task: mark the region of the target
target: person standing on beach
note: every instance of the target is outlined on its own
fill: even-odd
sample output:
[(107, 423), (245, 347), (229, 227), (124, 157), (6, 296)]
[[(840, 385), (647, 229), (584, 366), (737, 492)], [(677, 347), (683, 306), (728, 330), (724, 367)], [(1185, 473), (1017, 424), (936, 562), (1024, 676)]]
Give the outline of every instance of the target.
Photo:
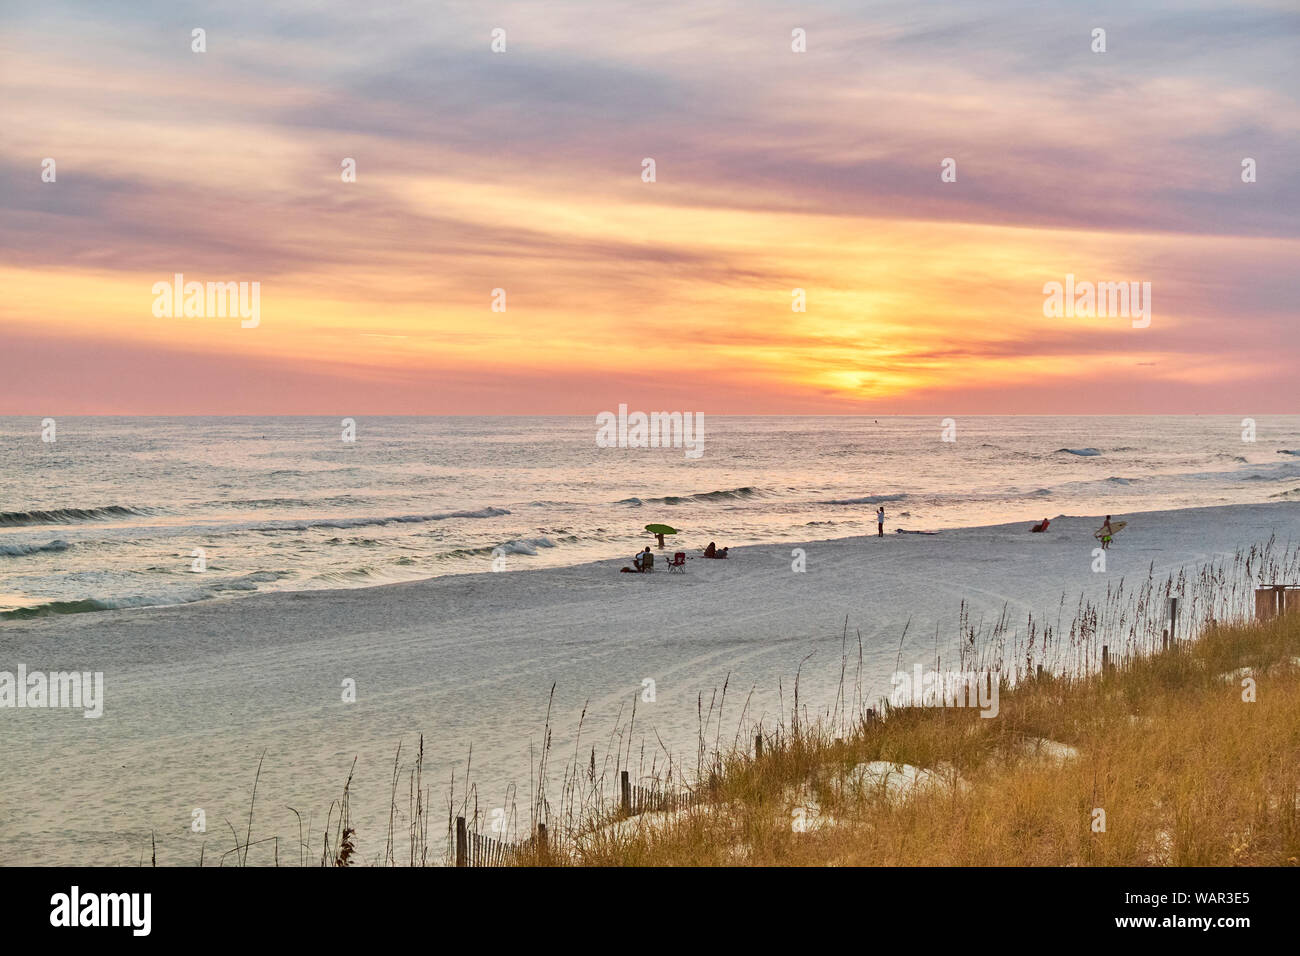
[(1101, 540), (1103, 550), (1108, 549), (1113, 535), (1111, 524), (1111, 516), (1107, 514), (1103, 526), (1098, 530), (1097, 535)]
[(883, 527), (885, 516), (883, 505), (878, 507), (877, 514), (878, 536), (883, 536)]

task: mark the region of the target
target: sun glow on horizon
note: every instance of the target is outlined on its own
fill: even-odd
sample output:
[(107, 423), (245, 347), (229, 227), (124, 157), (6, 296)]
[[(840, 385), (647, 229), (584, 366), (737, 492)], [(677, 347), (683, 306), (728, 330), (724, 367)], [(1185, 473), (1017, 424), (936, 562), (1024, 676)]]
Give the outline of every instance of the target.
[[(1116, 62), (1070, 51), (1073, 72), (1023, 75), (956, 39), (937, 41), (906, 21), (865, 23), (843, 10), (803, 58), (769, 43), (767, 13), (733, 43), (735, 59), (704, 56), (692, 27), (648, 29), (631, 11), (611, 7), (608, 50), (585, 51), (562, 26), (581, 11), (564, 3), (548, 14), (519, 13), (520, 51), (500, 58), (386, 12), (362, 27), (325, 11), (313, 36), (281, 36), (270, 22), (200, 57), (96, 16), (68, 23), (65, 47), (51, 51), (39, 23), (21, 17), (5, 28), (14, 101), (12, 136), (0, 153), (15, 186), (4, 206), (9, 253), (1, 270), (0, 329), (12, 346), (0, 360), (0, 410), (34, 411), (58, 399), (75, 408), (241, 411), (307, 409), (341, 400), (435, 411), (587, 411), (645, 391), (687, 407), (796, 412), (967, 407), (982, 410), (1185, 409), (1261, 396), (1270, 408), (1290, 400), (1295, 282), (1283, 279), (1300, 251), (1274, 174), (1248, 189), (1215, 168), (1246, 121), (1292, 147), (1299, 124), (1293, 95), (1259, 64), (1227, 58), (1192, 70), (1175, 55), (1153, 56), (1120, 98), (1111, 86)], [(1156, 291), (1153, 327), (1134, 331), (1123, 318), (1045, 318), (1043, 286), (1068, 274), (1099, 281), (1149, 281)], [(180, 273), (197, 282), (258, 281), (262, 320), (255, 330), (220, 317), (156, 318), (150, 311), (152, 285)], [(387, 63), (360, 54), (349, 31), (401, 38)], [(53, 374), (47, 364), (98, 353), (115, 373)], [(1061, 104), (1110, 116), (1080, 142)], [(58, 159), (58, 182), (42, 182), (33, 156)], [(1172, 151), (1191, 134), (1223, 139), (1212, 148)], [(1054, 38), (1064, 14), (1047, 9), (1034, 24)], [(940, 161), (955, 155), (957, 181), (942, 182)], [(656, 158), (655, 182), (640, 179), (645, 156)], [(339, 176), (344, 158), (356, 159), (356, 182)], [(280, 55), (274, 70), (258, 59), (269, 49)], [(700, 22), (726, 17), (706, 3)]]

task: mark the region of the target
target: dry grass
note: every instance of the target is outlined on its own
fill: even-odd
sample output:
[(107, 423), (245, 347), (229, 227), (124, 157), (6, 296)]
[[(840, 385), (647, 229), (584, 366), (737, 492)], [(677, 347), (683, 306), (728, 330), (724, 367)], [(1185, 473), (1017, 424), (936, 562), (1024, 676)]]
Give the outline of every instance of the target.
[[(1178, 865), (1294, 865), (1300, 852), (1297, 788), (1300, 784), (1300, 669), (1291, 661), (1300, 651), (1300, 617), (1293, 616), (1265, 624), (1212, 627), (1195, 643), (1173, 651), (1129, 660), (1107, 673), (1077, 679), (1049, 678), (1003, 690), (999, 717), (983, 720), (976, 710), (909, 707), (838, 742), (821, 737), (792, 741), (758, 759), (734, 758), (725, 771), (714, 812), (690, 812), (656, 827), (611, 837), (592, 846), (577, 862), (593, 865)], [(843, 783), (853, 765), (872, 760), (951, 768), (958, 775), (900, 797)], [(1025, 742), (1040, 738), (1071, 744), (1079, 756), (1057, 761), (1026, 753)], [(1241, 683), (1220, 676), (1245, 665), (1255, 672), (1257, 701), (1244, 703)], [(792, 813), (812, 795), (820, 813), (799, 833)], [(1105, 833), (1093, 830), (1094, 808), (1105, 810)]]

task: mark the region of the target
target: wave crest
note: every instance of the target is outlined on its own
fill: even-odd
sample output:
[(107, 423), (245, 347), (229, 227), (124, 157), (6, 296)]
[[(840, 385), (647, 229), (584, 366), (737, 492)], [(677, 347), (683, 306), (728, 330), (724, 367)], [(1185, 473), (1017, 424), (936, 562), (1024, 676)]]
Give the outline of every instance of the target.
[(0, 526), (12, 527), (51, 524), (63, 524), (137, 516), (147, 516), (152, 513), (149, 509), (140, 509), (123, 506), (107, 506), (98, 508), (83, 509), (79, 508), (67, 508), (48, 510), (37, 510), (0, 513)]
[(614, 503), (636, 507), (647, 503), (677, 505), (694, 502), (701, 503), (750, 499), (763, 496), (764, 492), (757, 488), (748, 486), (738, 488), (712, 491), (682, 496), (668, 496), (644, 499), (633, 496)]
[(86, 598), (74, 600), (57, 600), (0, 612), (0, 620), (21, 620), (56, 615), (87, 613), (124, 609), (183, 605), (208, 600), (225, 591), (255, 591), (259, 584), (275, 581), (289, 572), (259, 571), (195, 588), (186, 588), (166, 593), (129, 595), (111, 598)]
[(858, 498), (829, 500), (820, 502), (821, 504), (840, 505), (874, 504), (905, 500), (909, 498), (909, 494), (903, 493), (868, 496)]
[(422, 523), (461, 518), (474, 519), (497, 517), (512, 514), (507, 508), (487, 507), (477, 510), (415, 515), (331, 519), (327, 518), (275, 521), (249, 527), (245, 530), (258, 531), (308, 530), (317, 528), (342, 529), (410, 523)]

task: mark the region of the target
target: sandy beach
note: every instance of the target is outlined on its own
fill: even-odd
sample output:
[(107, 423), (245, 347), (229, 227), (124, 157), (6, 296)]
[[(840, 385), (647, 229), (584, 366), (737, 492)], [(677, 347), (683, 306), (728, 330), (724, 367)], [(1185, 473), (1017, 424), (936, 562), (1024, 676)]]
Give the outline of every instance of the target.
[[(814, 712), (830, 707), (838, 684), (846, 623), (854, 659), (861, 632), (865, 697), (884, 696), (897, 661), (909, 666), (952, 650), (962, 601), (975, 616), (1047, 617), (1113, 585), (1196, 565), (1276, 536), (1280, 542), (1300, 539), (1300, 508), (1282, 503), (1130, 514), (1101, 574), (1093, 571), (1095, 517), (1056, 517), (1046, 535), (1027, 534), (1028, 523), (952, 530), (933, 536), (893, 535), (738, 548), (727, 561), (690, 560), (684, 575), (617, 573), (630, 556), (566, 568), (453, 576), (366, 589), (266, 594), (185, 606), (70, 615), (0, 623), (0, 645), (5, 669), (103, 671), (104, 716), (91, 720), (72, 710), (15, 710), (6, 715), (6, 756), (25, 770), (0, 789), (0, 854), (39, 863), (135, 864), (155, 834), (160, 864), (197, 864), (203, 843), (206, 863), (234, 844), (226, 819), (243, 833), (255, 771), (265, 750), (253, 836), (297, 837), (296, 807), (317, 834), (356, 757), (353, 808), (363, 858), (381, 852), (386, 832), (394, 754), (401, 741), (404, 765), (424, 733), (427, 776), (462, 787), (470, 747), (480, 809), (507, 806), (512, 783), (523, 807), (553, 683), (553, 745), (562, 762), (573, 757), (578, 717), (587, 709), (580, 751), (608, 749), (610, 733), (638, 702), (631, 753), (688, 764), (694, 760), (698, 694), (705, 702), (730, 679), (721, 727), (731, 734), (748, 695), (748, 719), (772, 722), (791, 705), (792, 681), (802, 659), (801, 705)], [(206, 834), (190, 829), (195, 809), (206, 813)], [(803, 550), (807, 571), (792, 571), (795, 548)], [(356, 703), (342, 700), (347, 680), (356, 681)], [(654, 682), (654, 702), (643, 699), (646, 679)]]

